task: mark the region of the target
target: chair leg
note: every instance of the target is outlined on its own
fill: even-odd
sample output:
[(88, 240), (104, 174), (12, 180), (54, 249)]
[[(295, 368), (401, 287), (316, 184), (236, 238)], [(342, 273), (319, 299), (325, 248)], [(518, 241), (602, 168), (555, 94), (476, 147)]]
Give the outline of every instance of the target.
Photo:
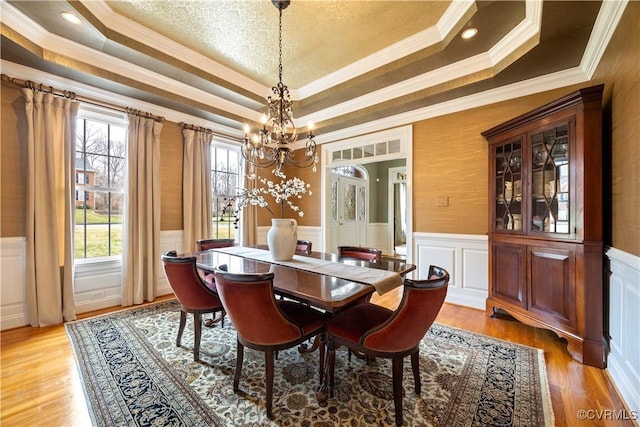
[(403, 388), (402, 384), (403, 366), (403, 357), (399, 356), (394, 356), (392, 360), (392, 370), (393, 390), (395, 409), (395, 414), (396, 426), (401, 426), (403, 423), (403, 413), (402, 415), (403, 398), (402, 394)]
[(419, 349), (415, 353), (411, 354), (411, 358), (412, 368), (414, 379), (415, 392), (418, 396), (421, 392), (421, 382), (419, 368)]
[(198, 310), (193, 313), (194, 327), (194, 361), (199, 361), (199, 354), (201, 338), (201, 331), (202, 323), (201, 314)]
[(239, 381), (241, 373), (243, 363), (243, 359), (244, 347), (238, 339), (237, 341), (236, 364), (235, 372), (234, 374), (233, 389), (234, 393), (237, 393), (239, 389)]
[(269, 419), (273, 419), (272, 407), (273, 393), (274, 362), (274, 351), (271, 349), (267, 349), (265, 352), (265, 360), (266, 382), (266, 404), (267, 416)]
[(176, 341), (176, 347), (180, 347), (182, 335), (185, 328), (186, 323), (186, 319), (187, 313), (181, 309), (180, 314), (180, 319), (179, 328)]

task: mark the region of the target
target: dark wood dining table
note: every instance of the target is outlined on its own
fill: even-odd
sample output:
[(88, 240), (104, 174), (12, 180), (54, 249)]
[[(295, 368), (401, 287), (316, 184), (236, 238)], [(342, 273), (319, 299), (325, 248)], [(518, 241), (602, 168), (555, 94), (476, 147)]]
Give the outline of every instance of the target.
[[(331, 313), (337, 312), (347, 307), (366, 296), (372, 294), (375, 290), (371, 284), (335, 277), (317, 272), (311, 272), (269, 262), (252, 259), (212, 249), (197, 253), (197, 267), (207, 272), (213, 272), (215, 268), (223, 264), (227, 265), (228, 271), (236, 273), (263, 273), (270, 272), (274, 273), (274, 290), (277, 294), (306, 303)], [(336, 262), (355, 266), (388, 271), (398, 273), (401, 277), (416, 269), (415, 265), (408, 263), (404, 259), (383, 257), (381, 262), (377, 263), (361, 260), (342, 258), (332, 253), (313, 252), (309, 254), (295, 253), (299, 256), (311, 257), (322, 260)]]

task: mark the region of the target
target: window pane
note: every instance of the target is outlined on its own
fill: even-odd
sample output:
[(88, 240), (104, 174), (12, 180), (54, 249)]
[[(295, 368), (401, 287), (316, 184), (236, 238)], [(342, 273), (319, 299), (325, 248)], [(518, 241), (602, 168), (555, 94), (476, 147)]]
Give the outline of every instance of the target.
[(232, 149), (225, 146), (216, 145), (215, 139), (211, 149), (212, 167), (211, 175), (212, 183), (212, 238), (231, 238), (236, 239), (237, 231), (236, 213), (233, 208), (225, 210), (226, 205), (231, 197), (236, 194), (242, 183), (240, 176), (241, 166), (241, 159), (238, 150)]
[(126, 175), (126, 127), (98, 121), (80, 118), (77, 123), (76, 158), (76, 223), (74, 240), (76, 259), (122, 255), (123, 191)]

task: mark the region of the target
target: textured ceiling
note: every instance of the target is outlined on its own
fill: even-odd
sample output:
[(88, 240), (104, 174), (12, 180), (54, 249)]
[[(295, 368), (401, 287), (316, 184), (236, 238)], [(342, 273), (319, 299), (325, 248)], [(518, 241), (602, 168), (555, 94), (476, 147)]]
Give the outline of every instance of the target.
[[(584, 60), (596, 19), (612, 3), (596, 1), (364, 1), (294, 0), (283, 12), (283, 79), (292, 91), (296, 119), (315, 121), (319, 134), (356, 126), (442, 104), (457, 99), (579, 67)], [(187, 121), (224, 130), (228, 134), (239, 134), (243, 123), (256, 123), (264, 108), (264, 99), (278, 79), (278, 10), (267, 0), (167, 1), (160, 0), (94, 1), (2, 1), (2, 59), (97, 88), (188, 115)], [(59, 14), (69, 10), (81, 18), (82, 25), (69, 25)], [(470, 40), (460, 39), (461, 30), (473, 26), (479, 29), (478, 36)]]
[[(291, 88), (298, 88), (434, 25), (450, 4), (445, 1), (298, 1), (294, 0), (283, 12), (283, 40), (284, 80)], [(202, 1), (160, 1), (134, 0), (130, 1), (107, 1), (107, 5), (115, 12), (242, 73), (266, 85), (272, 85), (278, 74), (278, 9), (269, 1), (246, 0)]]

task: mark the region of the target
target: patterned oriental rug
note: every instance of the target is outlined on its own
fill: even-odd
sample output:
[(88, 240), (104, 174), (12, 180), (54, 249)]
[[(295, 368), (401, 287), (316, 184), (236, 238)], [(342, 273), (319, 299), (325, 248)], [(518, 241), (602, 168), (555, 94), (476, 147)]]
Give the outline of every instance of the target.
[[(232, 380), (235, 363), (236, 333), (228, 319), (223, 327), (203, 328), (200, 362), (193, 362), (191, 320), (187, 324), (180, 348), (174, 346), (180, 314), (176, 300), (69, 323), (66, 327), (76, 358), (94, 426), (294, 426), (324, 427), (333, 426), (393, 426), (394, 416), (390, 362), (380, 358), (368, 363), (354, 357), (348, 362), (346, 349), (339, 349), (336, 354), (336, 391), (326, 407), (319, 407), (314, 394), (318, 386), (317, 361), (318, 353), (300, 354), (296, 348), (280, 352), (275, 364), (273, 422), (265, 417), (264, 354), (246, 348), (239, 394), (233, 394)], [(404, 426), (551, 426), (554, 422), (542, 351), (445, 326), (434, 324), (423, 340), (420, 351), (422, 394), (415, 396), (409, 358), (404, 362)]]

